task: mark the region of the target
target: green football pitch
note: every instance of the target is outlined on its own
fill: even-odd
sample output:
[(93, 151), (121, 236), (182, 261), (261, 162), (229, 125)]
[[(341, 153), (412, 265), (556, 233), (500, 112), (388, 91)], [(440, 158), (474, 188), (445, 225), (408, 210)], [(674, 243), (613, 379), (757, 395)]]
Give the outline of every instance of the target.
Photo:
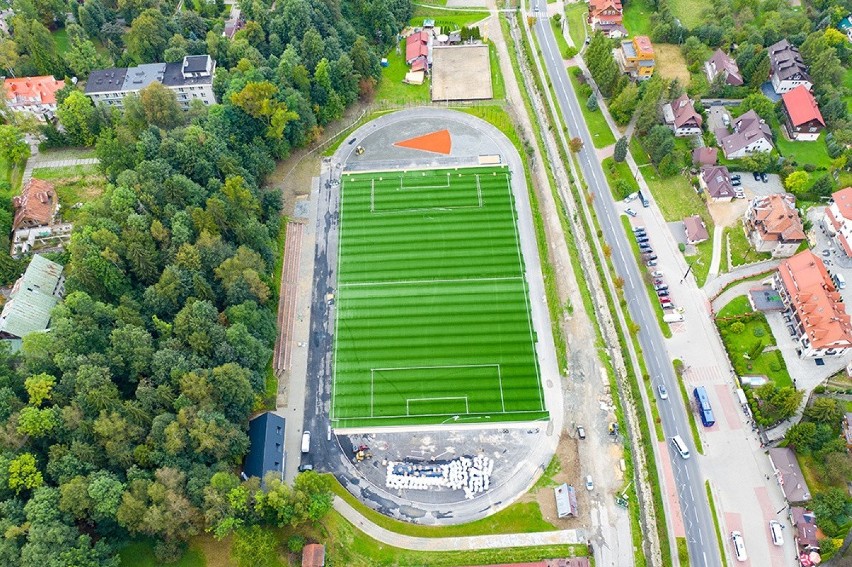
[(338, 428), (545, 420), (548, 416), (543, 399), (535, 345), (509, 172), (505, 166), (344, 174), (341, 183), (337, 303), (331, 421)]

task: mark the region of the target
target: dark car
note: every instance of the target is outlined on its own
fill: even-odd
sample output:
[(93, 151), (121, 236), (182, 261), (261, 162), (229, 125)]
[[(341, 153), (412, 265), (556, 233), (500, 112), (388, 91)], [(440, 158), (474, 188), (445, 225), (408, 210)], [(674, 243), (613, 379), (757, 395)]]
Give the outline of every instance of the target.
[(760, 175), (763, 183), (768, 183), (768, 175), (765, 173), (761, 173)]
[(761, 177), (761, 174), (758, 172), (753, 172), (753, 176), (755, 181), (760, 181)]
[(732, 179), (731, 185), (734, 187), (738, 187), (742, 185), (742, 184), (741, 180), (737, 179)]
[(669, 292), (666, 290), (659, 290), (658, 292), (657, 290), (657, 295), (662, 298), (663, 297), (667, 297), (669, 296)]
[(303, 472), (313, 470), (313, 459), (311, 453), (302, 454), (302, 456), (300, 464), (298, 468), (298, 472)]
[(732, 181), (737, 181), (741, 180), (741, 175), (737, 174), (735, 174), (730, 177)]
[(653, 261), (657, 260), (657, 256), (653, 254), (646, 254), (645, 256), (645, 260), (648, 261)]
[(638, 243), (645, 243), (649, 241), (649, 237), (648, 237), (645, 235), (637, 235), (636, 238)]

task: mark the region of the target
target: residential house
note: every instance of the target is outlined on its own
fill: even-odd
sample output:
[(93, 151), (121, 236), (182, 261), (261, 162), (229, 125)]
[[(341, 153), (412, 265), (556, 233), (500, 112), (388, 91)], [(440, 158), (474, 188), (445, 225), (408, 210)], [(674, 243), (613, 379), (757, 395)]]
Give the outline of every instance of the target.
[(608, 37), (613, 38), (626, 37), (627, 31), (623, 25), (623, 8), (621, 0), (589, 0), (588, 22), (594, 31), (599, 31)]
[(822, 116), (815, 98), (805, 86), (801, 85), (782, 95), (783, 107), (785, 118), (785, 127), (789, 138), (798, 141), (816, 141), (825, 126), (825, 122)]
[(406, 63), (411, 66), (411, 72), (422, 71), (428, 71), (429, 59), (432, 36), (430, 32), (422, 30), (413, 33), (406, 38)]
[(692, 158), (695, 165), (703, 166), (716, 165), (718, 154), (718, 149), (704, 146), (693, 150)]
[(840, 21), (837, 27), (841, 32), (845, 33), (849, 41), (852, 42), (852, 13), (844, 18)]
[(699, 215), (694, 215), (683, 219), (683, 226), (685, 231), (687, 243), (690, 244), (696, 244), (709, 240), (709, 235), (706, 226), (702, 219)]
[(844, 417), (842, 426), (843, 434), (848, 449), (852, 449), (852, 412), (846, 412)]
[(308, 544), (303, 547), (302, 556), (302, 567), (325, 567), (325, 548), (323, 544)]
[(700, 135), (702, 131), (703, 118), (694, 108), (694, 102), (685, 94), (684, 94), (669, 103), (664, 104), (662, 108), (665, 122), (674, 132), (675, 136), (680, 137)]
[(55, 246), (63, 243), (69, 239), (73, 227), (72, 223), (60, 223), (58, 215), (60, 208), (58, 197), (52, 183), (48, 181), (36, 179), (30, 179), (23, 188), (20, 194), (12, 199), (14, 214), (12, 226), (12, 241), (10, 254), (15, 257), (28, 252), (39, 245)]
[[(815, 358), (844, 355), (852, 349), (852, 325), (841, 296), (822, 260), (809, 249), (782, 261), (774, 277), (773, 285), (784, 303), (795, 337), (797, 355), (803, 358)], [(788, 497), (788, 501), (798, 501)]]
[(704, 64), (705, 73), (711, 85), (716, 77), (721, 74), (724, 78), (727, 85), (736, 86), (742, 86), (744, 82), (736, 61), (720, 49), (717, 49), (711, 57)]
[(249, 436), (250, 444), (249, 451), (245, 458), (243, 471), (245, 475), (263, 479), (267, 473), (274, 472), (283, 480), (285, 455), (284, 450), (285, 418), (271, 412), (266, 412), (250, 420), (249, 425)]
[(852, 187), (848, 187), (836, 192), (832, 194), (832, 202), (825, 208), (825, 216), (823, 220), (823, 226), (835, 240), (839, 248), (842, 248), (848, 257), (852, 257)]
[(787, 502), (791, 504), (799, 504), (810, 500), (811, 496), (802, 471), (799, 465), (794, 450), (788, 447), (773, 447), (768, 450), (768, 455), (777, 481)]
[(731, 201), (735, 197), (736, 192), (731, 182), (730, 174), (726, 166), (706, 166), (701, 168), (699, 178), (699, 184), (708, 194), (712, 200), (716, 202)]
[(752, 246), (759, 252), (770, 252), (775, 257), (791, 257), (799, 247), (807, 239), (798, 211), (795, 206), (796, 198), (791, 194), (772, 194), (755, 198), (750, 204), (745, 216), (745, 226)]
[(804, 552), (814, 551), (819, 549), (819, 530), (816, 523), (816, 516), (813, 512), (803, 507), (795, 506), (790, 507), (790, 519), (794, 529), (794, 538), (796, 545), (797, 554)]
[(808, 73), (808, 68), (805, 64), (797, 48), (791, 44), (786, 38), (768, 47), (770, 64), (770, 77), (774, 91), (779, 95), (790, 91), (798, 86), (803, 85), (809, 90), (813, 87), (813, 83)]
[(179, 103), (184, 110), (189, 109), (192, 100), (200, 100), (205, 106), (217, 103), (212, 86), (216, 63), (209, 55), (193, 55), (184, 57), (181, 62), (169, 63), (151, 63), (129, 68), (117, 68), (92, 71), (86, 84), (85, 93), (96, 103), (122, 108), (124, 97), (131, 93), (136, 93), (154, 82), (158, 82), (175, 92)]
[(4, 80), (7, 106), (11, 110), (30, 114), (42, 121), (53, 120), (57, 108), (56, 93), (66, 85), (63, 80), (58, 81), (52, 76), (39, 76), (35, 77), (9, 78)]
[(0, 339), (21, 339), (33, 332), (45, 331), (49, 326), (52, 310), (64, 294), (64, 285), (63, 266), (36, 254), (32, 258), (24, 274), (16, 281), (0, 314)]
[(652, 76), (655, 68), (655, 54), (650, 39), (646, 36), (637, 36), (630, 40), (621, 41), (621, 47), (613, 51), (622, 72), (630, 75), (633, 79), (642, 80), (646, 80)]
[(765, 122), (753, 109), (734, 120), (733, 124), (734, 132), (723, 136), (718, 140), (727, 159), (739, 159), (755, 153), (769, 152), (774, 149), (771, 129)]

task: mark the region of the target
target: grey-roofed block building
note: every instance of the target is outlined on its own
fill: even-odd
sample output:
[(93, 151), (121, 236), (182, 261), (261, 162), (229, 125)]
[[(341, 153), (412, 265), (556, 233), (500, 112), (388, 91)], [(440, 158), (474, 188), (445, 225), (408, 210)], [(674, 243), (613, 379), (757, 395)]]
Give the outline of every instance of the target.
[(211, 86), (216, 63), (209, 55), (185, 56), (181, 62), (171, 63), (151, 63), (129, 68), (98, 70), (91, 73), (86, 84), (85, 94), (95, 102), (121, 108), (123, 99), (127, 94), (140, 91), (152, 83), (159, 82), (176, 93), (178, 101), (184, 110), (188, 109), (192, 100), (200, 100), (206, 105), (216, 104), (216, 99)]
[(244, 470), (245, 475), (258, 477), (262, 479), (267, 473), (275, 471), (283, 481), (284, 471), (284, 450), (285, 418), (271, 412), (266, 412), (250, 420), (249, 427), (250, 450), (245, 459)]
[(770, 448), (768, 454), (774, 470), (776, 478), (781, 488), (787, 502), (794, 504), (805, 502), (811, 500), (811, 495), (803, 474), (796, 458), (795, 452), (789, 448)]
[(0, 316), (0, 339), (20, 339), (32, 332), (43, 331), (48, 328), (52, 310), (64, 294), (64, 277), (62, 276), (63, 266), (36, 254), (32, 259), (26, 271), (15, 283)]

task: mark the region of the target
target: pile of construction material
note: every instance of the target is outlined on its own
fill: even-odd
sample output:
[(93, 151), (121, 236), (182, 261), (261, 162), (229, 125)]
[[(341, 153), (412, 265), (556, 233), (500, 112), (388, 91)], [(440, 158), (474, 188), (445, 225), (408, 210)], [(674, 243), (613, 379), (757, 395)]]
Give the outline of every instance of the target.
[(483, 456), (476, 456), (472, 458), (462, 457), (448, 462), (436, 463), (425, 463), (387, 462), (386, 487), (393, 489), (426, 490), (433, 488), (448, 488), (454, 490), (464, 490), (466, 498), (471, 499), (477, 494), (488, 490), (490, 486), (490, 477), (493, 471), (494, 460)]

